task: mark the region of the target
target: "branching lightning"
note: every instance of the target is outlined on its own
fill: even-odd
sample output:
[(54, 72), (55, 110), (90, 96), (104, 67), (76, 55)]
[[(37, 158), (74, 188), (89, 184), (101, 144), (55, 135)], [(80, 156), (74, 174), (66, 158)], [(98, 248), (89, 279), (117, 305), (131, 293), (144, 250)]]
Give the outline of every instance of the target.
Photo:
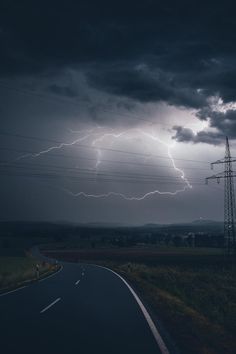
[(61, 143), (57, 145), (49, 147), (50, 148), (37, 152), (39, 153), (30, 153), (23, 155), (19, 157), (18, 156), (18, 160), (30, 157), (35, 158), (40, 156), (41, 155), (46, 154), (54, 150), (59, 150), (65, 147), (67, 147), (75, 145), (89, 138), (90, 138), (93, 133), (91, 132), (86, 135), (82, 137), (76, 139), (69, 143)]
[(161, 195), (172, 195), (172, 196), (176, 195), (181, 192), (183, 192), (187, 189), (186, 185), (183, 189), (177, 190), (174, 192), (164, 191), (164, 192), (156, 190), (152, 191), (149, 192), (139, 197), (129, 197), (124, 194), (116, 192), (110, 192), (102, 194), (88, 194), (84, 192), (80, 192), (76, 193), (71, 192), (70, 190), (64, 189), (63, 190), (69, 194), (75, 197), (79, 197), (82, 196), (90, 198), (106, 198), (112, 196), (117, 196), (122, 198), (128, 201), (139, 201), (143, 200), (148, 197), (152, 195), (158, 194)]
[(156, 136), (153, 135), (146, 132), (141, 131), (141, 133), (147, 136), (151, 139), (157, 141), (167, 147), (167, 153), (172, 163), (173, 167), (176, 171), (180, 173), (180, 178), (186, 183), (186, 187), (190, 189), (192, 188), (192, 186), (189, 182), (185, 175), (184, 171), (179, 168), (177, 168), (173, 157), (171, 153), (171, 149), (175, 146), (176, 142), (174, 142), (170, 145), (167, 144), (160, 139)]
[[(177, 167), (171, 151), (176, 143), (168, 144), (163, 141), (158, 137), (143, 130), (135, 128), (136, 129), (129, 129), (118, 133), (114, 132), (114, 128), (109, 130), (111, 131), (101, 132), (102, 127), (97, 127), (89, 130), (81, 131), (76, 131), (70, 130), (70, 132), (74, 134), (78, 134), (83, 135), (69, 143), (64, 142), (50, 147), (44, 150), (34, 153), (26, 154), (18, 157), (18, 161), (25, 158), (36, 158), (48, 153), (54, 150), (58, 150), (78, 144), (86, 140), (90, 139), (91, 147), (96, 148), (97, 154), (97, 158), (95, 166), (96, 171), (95, 176), (97, 176), (98, 170), (103, 160), (102, 159), (103, 156), (102, 151), (100, 144), (104, 142), (105, 139), (109, 139), (111, 144), (110, 145), (114, 144), (115, 140), (123, 138), (128, 139), (135, 139), (130, 132), (137, 132), (139, 136), (143, 136), (151, 140), (159, 143), (163, 145), (167, 150), (167, 154), (175, 171), (178, 173), (181, 180), (185, 185), (182, 189), (178, 189), (174, 191), (165, 191), (153, 190), (146, 193), (140, 196), (128, 196), (125, 194), (118, 192), (111, 191), (107, 193), (95, 194), (88, 193), (81, 191), (75, 193), (65, 188), (59, 188), (70, 195), (75, 197), (96, 198), (107, 198), (113, 196), (122, 198), (128, 201), (139, 201), (143, 200), (148, 197), (155, 195), (168, 195), (173, 196), (192, 188), (192, 186), (186, 177), (184, 171)], [(152, 156), (150, 153), (150, 157)]]

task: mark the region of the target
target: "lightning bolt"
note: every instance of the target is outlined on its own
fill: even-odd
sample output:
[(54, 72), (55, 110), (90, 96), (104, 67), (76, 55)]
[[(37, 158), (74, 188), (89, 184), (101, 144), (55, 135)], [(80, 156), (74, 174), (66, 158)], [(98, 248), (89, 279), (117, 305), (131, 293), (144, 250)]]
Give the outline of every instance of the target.
[(106, 198), (111, 196), (115, 196), (120, 197), (128, 201), (139, 201), (143, 200), (147, 197), (157, 194), (162, 195), (171, 195), (173, 196), (185, 191), (188, 187), (186, 186), (182, 189), (177, 190), (174, 192), (164, 191), (162, 192), (157, 190), (151, 191), (139, 197), (129, 197), (124, 194), (116, 192), (110, 192), (102, 194), (88, 194), (84, 192), (82, 192), (74, 193), (67, 189), (62, 188), (60, 189), (64, 191), (67, 193), (72, 196), (77, 197), (83, 196), (87, 198)]
[(173, 142), (173, 143), (169, 145), (156, 136), (153, 135), (143, 131), (140, 132), (145, 135), (151, 139), (157, 141), (167, 147), (167, 153), (172, 163), (173, 168), (178, 172), (180, 173), (180, 177), (186, 184), (189, 189), (193, 188), (192, 187), (192, 186), (189, 182), (185, 175), (184, 171), (177, 167), (176, 166), (174, 159), (172, 155), (171, 150), (176, 144), (176, 142)]
[[(96, 146), (97, 143), (102, 142), (105, 138), (109, 136), (115, 137), (118, 135), (110, 133), (106, 133), (104, 134), (100, 137), (96, 139), (92, 142), (92, 146)], [(97, 171), (98, 169), (98, 168), (101, 163), (102, 153), (101, 149), (98, 148), (97, 151), (97, 161), (95, 167)]]
[[(92, 137), (95, 136), (91, 143), (91, 146), (96, 147), (97, 155), (97, 160), (95, 165), (96, 175), (99, 167), (102, 162), (102, 150), (97, 145), (102, 142), (107, 138), (112, 139), (112, 143), (113, 145), (115, 140), (124, 137), (128, 139), (135, 139), (131, 136), (127, 136), (131, 131), (135, 131), (151, 140), (156, 141), (161, 144), (167, 148), (167, 154), (171, 162), (174, 169), (179, 175), (180, 179), (185, 183), (184, 187), (173, 192), (169, 191), (162, 191), (156, 190), (150, 191), (140, 196), (128, 196), (125, 194), (111, 191), (111, 192), (99, 194), (92, 194), (82, 191), (75, 193), (67, 189), (63, 188), (58, 188), (61, 190), (74, 197), (97, 198), (107, 198), (113, 196), (122, 198), (128, 201), (141, 201), (148, 197), (155, 195), (167, 195), (174, 196), (187, 190), (192, 188), (192, 186), (186, 177), (184, 171), (177, 167), (171, 151), (175, 147), (176, 142), (174, 142), (170, 145), (161, 140), (158, 136), (149, 133), (140, 129), (129, 129), (118, 133), (114, 133), (114, 128), (109, 132), (101, 133), (97, 131), (102, 127), (96, 127), (96, 128), (84, 131), (77, 131), (69, 130), (73, 133), (86, 134), (68, 143), (60, 143), (47, 149), (40, 151), (36, 153), (32, 153), (20, 156), (18, 160), (29, 157), (36, 158), (40, 156), (48, 153), (54, 150), (59, 150), (63, 148), (75, 145)], [(97, 137), (98, 133), (100, 135)], [(152, 157), (152, 154), (149, 155)]]
[(190, 184), (188, 180), (185, 176), (185, 175), (184, 171), (179, 168), (177, 168), (173, 157), (171, 153), (171, 149), (175, 146), (176, 142), (173, 143), (173, 144), (168, 147), (168, 155), (171, 160), (173, 166), (176, 171), (180, 172), (180, 177), (186, 184), (189, 189), (192, 189), (192, 185)]
[[(37, 153), (29, 153), (21, 156), (16, 159), (19, 160), (30, 157), (35, 158), (36, 158), (44, 154), (46, 154), (54, 150), (59, 150), (65, 147), (67, 147), (75, 145), (91, 137), (92, 134), (97, 134), (93, 132), (97, 129), (100, 129), (100, 127), (97, 128), (89, 130), (86, 130), (89, 132), (86, 135), (76, 139), (71, 142), (67, 143), (59, 143), (58, 145), (52, 146), (47, 149), (41, 151)], [(78, 131), (79, 133), (83, 133), (85, 131)], [(72, 132), (74, 132), (73, 130)]]
[[(96, 146), (97, 143), (99, 143), (103, 142), (105, 138), (110, 137), (114, 139), (117, 139), (123, 136), (130, 131), (130, 129), (125, 131), (124, 131), (120, 133), (114, 134), (116, 133), (106, 133), (104, 134), (100, 137), (94, 140), (93, 139), (92, 146)], [(101, 149), (98, 148), (97, 151), (97, 155), (96, 170), (98, 170), (98, 168), (102, 161), (101, 159), (102, 157), (102, 153)], [(114, 142), (112, 142), (111, 146), (112, 146)], [(113, 129), (112, 130), (113, 132)]]

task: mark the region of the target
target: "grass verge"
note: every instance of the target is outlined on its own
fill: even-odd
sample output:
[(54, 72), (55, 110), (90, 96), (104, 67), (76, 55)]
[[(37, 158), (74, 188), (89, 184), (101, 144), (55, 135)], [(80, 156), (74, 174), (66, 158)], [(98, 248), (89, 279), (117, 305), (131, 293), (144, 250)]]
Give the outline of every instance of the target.
[(113, 266), (113, 268), (128, 279), (138, 290), (146, 301), (150, 304), (154, 311), (162, 321), (179, 348), (181, 353), (192, 354), (230, 354), (236, 353), (236, 343), (235, 339), (236, 327), (236, 272), (235, 268), (207, 267), (193, 267), (169, 266), (171, 267), (161, 266), (152, 267), (142, 264), (134, 264), (128, 263), (117, 266)]
[(0, 257), (0, 291), (5, 291), (3, 290), (14, 288), (19, 286), (26, 281), (32, 281), (37, 279), (36, 270), (36, 264), (40, 265), (39, 266), (39, 276), (42, 277), (47, 275), (56, 270), (55, 266), (49, 264), (44, 262), (40, 262), (37, 260), (29, 256), (23, 256), (19, 257)]

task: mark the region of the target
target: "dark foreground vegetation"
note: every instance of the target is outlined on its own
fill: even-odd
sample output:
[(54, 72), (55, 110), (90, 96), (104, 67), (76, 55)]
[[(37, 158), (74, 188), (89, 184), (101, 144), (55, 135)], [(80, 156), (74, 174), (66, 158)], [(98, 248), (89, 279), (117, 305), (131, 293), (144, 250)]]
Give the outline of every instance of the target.
[[(23, 285), (25, 282), (32, 281), (38, 279), (38, 277), (42, 277), (47, 275), (56, 270), (56, 267), (44, 262), (40, 262), (28, 254), (22, 256), (10, 256), (0, 257), (0, 292)], [(38, 267), (38, 272), (36, 269), (36, 264)]]
[(216, 266), (209, 266), (196, 265), (187, 267), (182, 265), (160, 266), (149, 266), (142, 264), (126, 264), (115, 266), (115, 269), (131, 281), (140, 292), (146, 301), (152, 306), (153, 310), (162, 321), (172, 337), (175, 341), (181, 353), (232, 353), (236, 353), (236, 342), (235, 338), (236, 328), (236, 268)]

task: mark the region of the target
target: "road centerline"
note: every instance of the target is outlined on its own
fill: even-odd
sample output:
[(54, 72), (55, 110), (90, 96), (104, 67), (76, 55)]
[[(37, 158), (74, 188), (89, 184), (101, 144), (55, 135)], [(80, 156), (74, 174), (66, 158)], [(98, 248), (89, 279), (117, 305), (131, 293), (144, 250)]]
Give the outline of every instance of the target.
[(46, 311), (62, 299), (60, 298), (58, 298), (50, 304), (42, 310), (41, 309), (40, 313), (44, 313)]

